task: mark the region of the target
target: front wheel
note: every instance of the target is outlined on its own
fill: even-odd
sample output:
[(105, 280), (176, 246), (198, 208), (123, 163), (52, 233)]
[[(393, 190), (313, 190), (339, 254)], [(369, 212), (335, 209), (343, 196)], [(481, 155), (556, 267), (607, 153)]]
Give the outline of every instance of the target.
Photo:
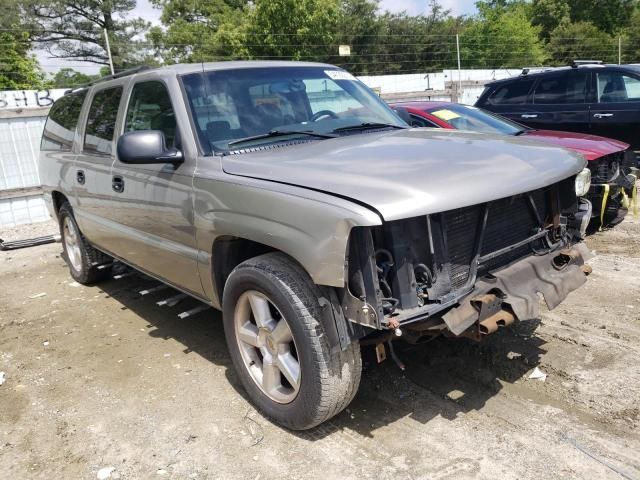
[(358, 388), (361, 372), (361, 359), (358, 342), (353, 343), (344, 351), (331, 352), (320, 318), (319, 290), (304, 270), (291, 259), (281, 253), (271, 253), (242, 262), (230, 275), (225, 286), (223, 298), (223, 315), (226, 339), (234, 366), (251, 400), (265, 414), (286, 427), (297, 430), (312, 428), (340, 412), (350, 403)]

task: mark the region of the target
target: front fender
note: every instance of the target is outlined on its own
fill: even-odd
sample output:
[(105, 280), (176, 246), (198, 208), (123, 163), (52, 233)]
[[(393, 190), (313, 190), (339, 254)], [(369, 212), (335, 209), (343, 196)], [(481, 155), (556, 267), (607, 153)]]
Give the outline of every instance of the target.
[(370, 209), (341, 198), (297, 187), (250, 179), (235, 180), (231, 181), (200, 177), (194, 179), (195, 202), (194, 217), (200, 274), (205, 292), (214, 304), (219, 303), (212, 278), (212, 246), (217, 238), (230, 236), (253, 241), (283, 252), (297, 260), (305, 269), (316, 284), (343, 288), (346, 279), (345, 268), (349, 233), (353, 227), (381, 225), (381, 218)]

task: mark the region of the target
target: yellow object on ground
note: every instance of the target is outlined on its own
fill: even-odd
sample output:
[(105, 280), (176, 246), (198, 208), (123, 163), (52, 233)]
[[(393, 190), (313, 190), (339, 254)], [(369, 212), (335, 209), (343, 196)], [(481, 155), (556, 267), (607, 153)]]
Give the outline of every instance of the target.
[(606, 185), (603, 185), (604, 189), (603, 197), (602, 201), (600, 219), (601, 220), (599, 230), (601, 231), (603, 227), (604, 217), (606, 209), (606, 206), (609, 195), (610, 190), (610, 186), (608, 184), (604, 184)]
[(632, 192), (632, 204), (633, 214), (634, 220), (638, 220), (638, 202), (637, 195), (638, 197), (637, 191), (638, 189), (636, 185), (634, 184)]

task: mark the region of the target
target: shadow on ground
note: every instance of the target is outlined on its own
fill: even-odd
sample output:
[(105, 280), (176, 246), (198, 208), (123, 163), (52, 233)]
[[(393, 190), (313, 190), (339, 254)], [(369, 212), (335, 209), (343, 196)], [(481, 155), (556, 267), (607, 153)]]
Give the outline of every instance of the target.
[[(363, 347), (364, 370), (359, 391), (350, 407), (330, 421), (308, 432), (292, 432), (302, 438), (313, 440), (322, 438), (346, 427), (370, 438), (375, 430), (407, 417), (424, 424), (438, 416), (452, 420), (462, 413), (480, 409), (502, 389), (501, 381), (511, 383), (521, 378), (541, 361), (544, 342), (535, 332), (540, 320), (528, 320), (515, 327), (501, 330), (480, 343), (465, 339), (437, 338), (425, 344), (413, 346), (398, 341), (396, 349), (406, 366), (404, 373), (390, 358), (381, 364), (377, 364), (373, 347)], [(159, 283), (144, 276), (134, 276), (119, 280), (109, 280), (98, 285), (105, 293), (142, 318), (150, 329), (149, 336), (159, 339), (173, 339), (184, 345), (184, 354), (196, 354), (218, 365), (225, 366), (228, 381), (246, 399), (245, 392), (233, 369), (226, 345), (220, 312), (210, 309), (185, 319), (177, 318), (178, 313), (200, 305), (196, 300), (187, 299), (172, 308), (156, 306), (156, 301), (177, 294), (174, 290), (168, 289), (142, 297), (137, 292)]]

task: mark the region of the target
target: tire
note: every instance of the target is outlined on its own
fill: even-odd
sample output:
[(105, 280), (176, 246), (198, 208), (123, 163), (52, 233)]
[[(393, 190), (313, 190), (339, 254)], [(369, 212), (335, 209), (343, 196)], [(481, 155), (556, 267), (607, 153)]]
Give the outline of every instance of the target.
[[(343, 351), (338, 349), (332, 353), (320, 319), (321, 311), (319, 290), (301, 266), (282, 253), (270, 253), (247, 260), (236, 267), (228, 277), (223, 294), (223, 317), (226, 339), (235, 369), (250, 399), (258, 409), (278, 423), (290, 429), (301, 430), (312, 428), (336, 415), (350, 403), (358, 389), (362, 367), (359, 344), (355, 341)], [(298, 368), (291, 368), (291, 357), (297, 361)], [(291, 372), (299, 372), (298, 377)]]
[(60, 208), (58, 215), (59, 223), (64, 255), (65, 260), (68, 264), (71, 276), (79, 283), (86, 285), (94, 283), (105, 278), (109, 273), (108, 269), (100, 270), (96, 267), (111, 260), (109, 256), (99, 251), (90, 245), (82, 234), (76, 222), (71, 207), (67, 201)]

